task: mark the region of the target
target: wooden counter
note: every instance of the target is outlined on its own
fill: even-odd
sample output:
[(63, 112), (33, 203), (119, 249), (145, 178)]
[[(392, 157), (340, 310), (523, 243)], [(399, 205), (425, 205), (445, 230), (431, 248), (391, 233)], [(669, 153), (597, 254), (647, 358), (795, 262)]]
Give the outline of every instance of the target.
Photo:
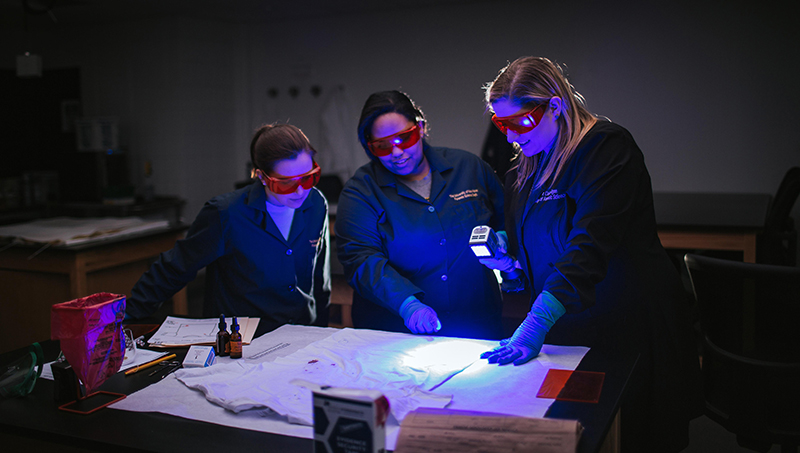
[[(165, 230), (152, 231), (73, 246), (51, 246), (36, 254), (42, 245), (34, 246), (14, 245), (0, 252), (0, 318), (3, 322), (0, 332), (0, 353), (26, 346), (34, 342), (50, 337), (50, 306), (99, 292), (110, 292), (129, 296), (132, 287), (159, 254), (172, 248), (177, 240), (182, 238), (187, 226), (179, 225)], [(173, 297), (175, 315), (188, 315), (186, 292), (184, 288)]]

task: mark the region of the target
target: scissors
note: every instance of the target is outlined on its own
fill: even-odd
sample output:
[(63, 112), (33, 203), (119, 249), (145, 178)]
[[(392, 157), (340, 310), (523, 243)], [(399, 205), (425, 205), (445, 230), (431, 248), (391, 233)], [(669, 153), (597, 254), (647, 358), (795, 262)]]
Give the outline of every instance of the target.
[(153, 376), (164, 371), (165, 367), (170, 367), (166, 369), (170, 370), (162, 376), (162, 378), (178, 368), (181, 364), (181, 362), (176, 360), (171, 360), (165, 361), (159, 363), (157, 369), (147, 376)]

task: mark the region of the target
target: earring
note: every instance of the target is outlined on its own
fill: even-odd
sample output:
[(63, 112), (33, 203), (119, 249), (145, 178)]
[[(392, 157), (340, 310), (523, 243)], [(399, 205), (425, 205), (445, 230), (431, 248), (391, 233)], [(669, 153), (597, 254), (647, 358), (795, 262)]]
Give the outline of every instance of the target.
[(265, 186), (267, 185), (263, 178), (263, 174), (259, 171), (261, 170), (255, 170), (254, 173), (255, 177), (258, 178), (262, 185)]

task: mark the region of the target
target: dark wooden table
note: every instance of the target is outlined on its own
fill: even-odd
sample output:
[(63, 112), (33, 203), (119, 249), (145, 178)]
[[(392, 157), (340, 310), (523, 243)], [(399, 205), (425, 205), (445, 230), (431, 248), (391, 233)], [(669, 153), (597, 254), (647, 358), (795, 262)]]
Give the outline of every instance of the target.
[[(50, 337), (50, 310), (52, 305), (101, 292), (129, 295), (132, 287), (159, 254), (172, 248), (177, 240), (183, 237), (187, 225), (178, 224), (166, 229), (149, 231), (69, 246), (49, 246), (37, 254), (42, 245), (14, 245), (0, 252), (0, 287), (2, 291), (2, 303), (0, 307), (0, 319), (6, 321), (0, 332), (0, 352), (13, 350)], [(180, 315), (188, 315), (188, 305), (186, 293), (184, 289), (173, 297), (174, 313)]]
[(743, 261), (754, 263), (756, 259), (756, 237), (764, 226), (773, 197), (768, 194), (725, 193), (657, 192), (654, 195), (654, 204), (659, 237), (664, 248), (683, 249), (699, 249), (741, 251), (743, 255)]

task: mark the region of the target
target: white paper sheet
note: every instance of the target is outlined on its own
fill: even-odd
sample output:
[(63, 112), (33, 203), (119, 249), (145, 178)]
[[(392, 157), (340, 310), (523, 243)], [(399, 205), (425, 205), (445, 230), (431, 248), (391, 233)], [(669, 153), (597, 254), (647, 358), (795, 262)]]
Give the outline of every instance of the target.
[[(434, 389), (434, 394), (454, 396), (448, 408), (492, 412), (541, 418), (554, 400), (536, 398), (536, 394), (549, 368), (574, 369), (589, 349), (584, 347), (557, 347), (545, 344), (542, 354), (534, 360), (520, 367), (488, 365), (485, 360), (479, 360)], [(312, 427), (288, 423), (287, 419), (268, 409), (247, 410), (236, 414), (206, 400), (202, 392), (187, 388), (173, 374), (159, 382), (131, 395), (110, 407), (114, 409), (144, 412), (160, 412), (186, 418), (223, 425), (310, 439), (314, 437)], [(340, 331), (336, 329), (301, 326), (283, 326), (276, 330), (256, 339), (243, 349), (244, 363), (260, 363), (273, 361), (280, 357), (286, 357), (317, 341), (323, 340)], [(387, 449), (394, 449), (399, 427), (395, 418), (391, 417), (387, 426)], [(357, 350), (363, 337), (344, 335), (345, 343), (339, 343), (339, 347)], [(423, 362), (438, 355), (434, 346), (433, 351), (421, 348), (414, 354)], [(376, 331), (378, 337), (423, 339), (432, 338)], [(281, 347), (256, 359), (247, 359), (287, 342), (289, 346)], [(217, 364), (233, 363), (234, 359), (219, 357)]]
[[(217, 334), (219, 330), (219, 318), (212, 318), (194, 319), (168, 316), (162, 323), (156, 333), (147, 342), (152, 347), (173, 347), (191, 345), (215, 345)], [(236, 321), (239, 325), (243, 344), (250, 344), (261, 318), (238, 317)], [(232, 318), (225, 318), (226, 330), (231, 331)]]
[[(168, 354), (167, 352), (159, 351), (152, 351), (144, 349), (137, 349), (136, 355), (130, 360), (126, 357), (123, 362), (119, 371), (117, 372), (122, 372), (133, 367), (152, 361)], [(54, 379), (51, 366), (55, 361), (44, 364), (40, 378), (51, 380)]]

